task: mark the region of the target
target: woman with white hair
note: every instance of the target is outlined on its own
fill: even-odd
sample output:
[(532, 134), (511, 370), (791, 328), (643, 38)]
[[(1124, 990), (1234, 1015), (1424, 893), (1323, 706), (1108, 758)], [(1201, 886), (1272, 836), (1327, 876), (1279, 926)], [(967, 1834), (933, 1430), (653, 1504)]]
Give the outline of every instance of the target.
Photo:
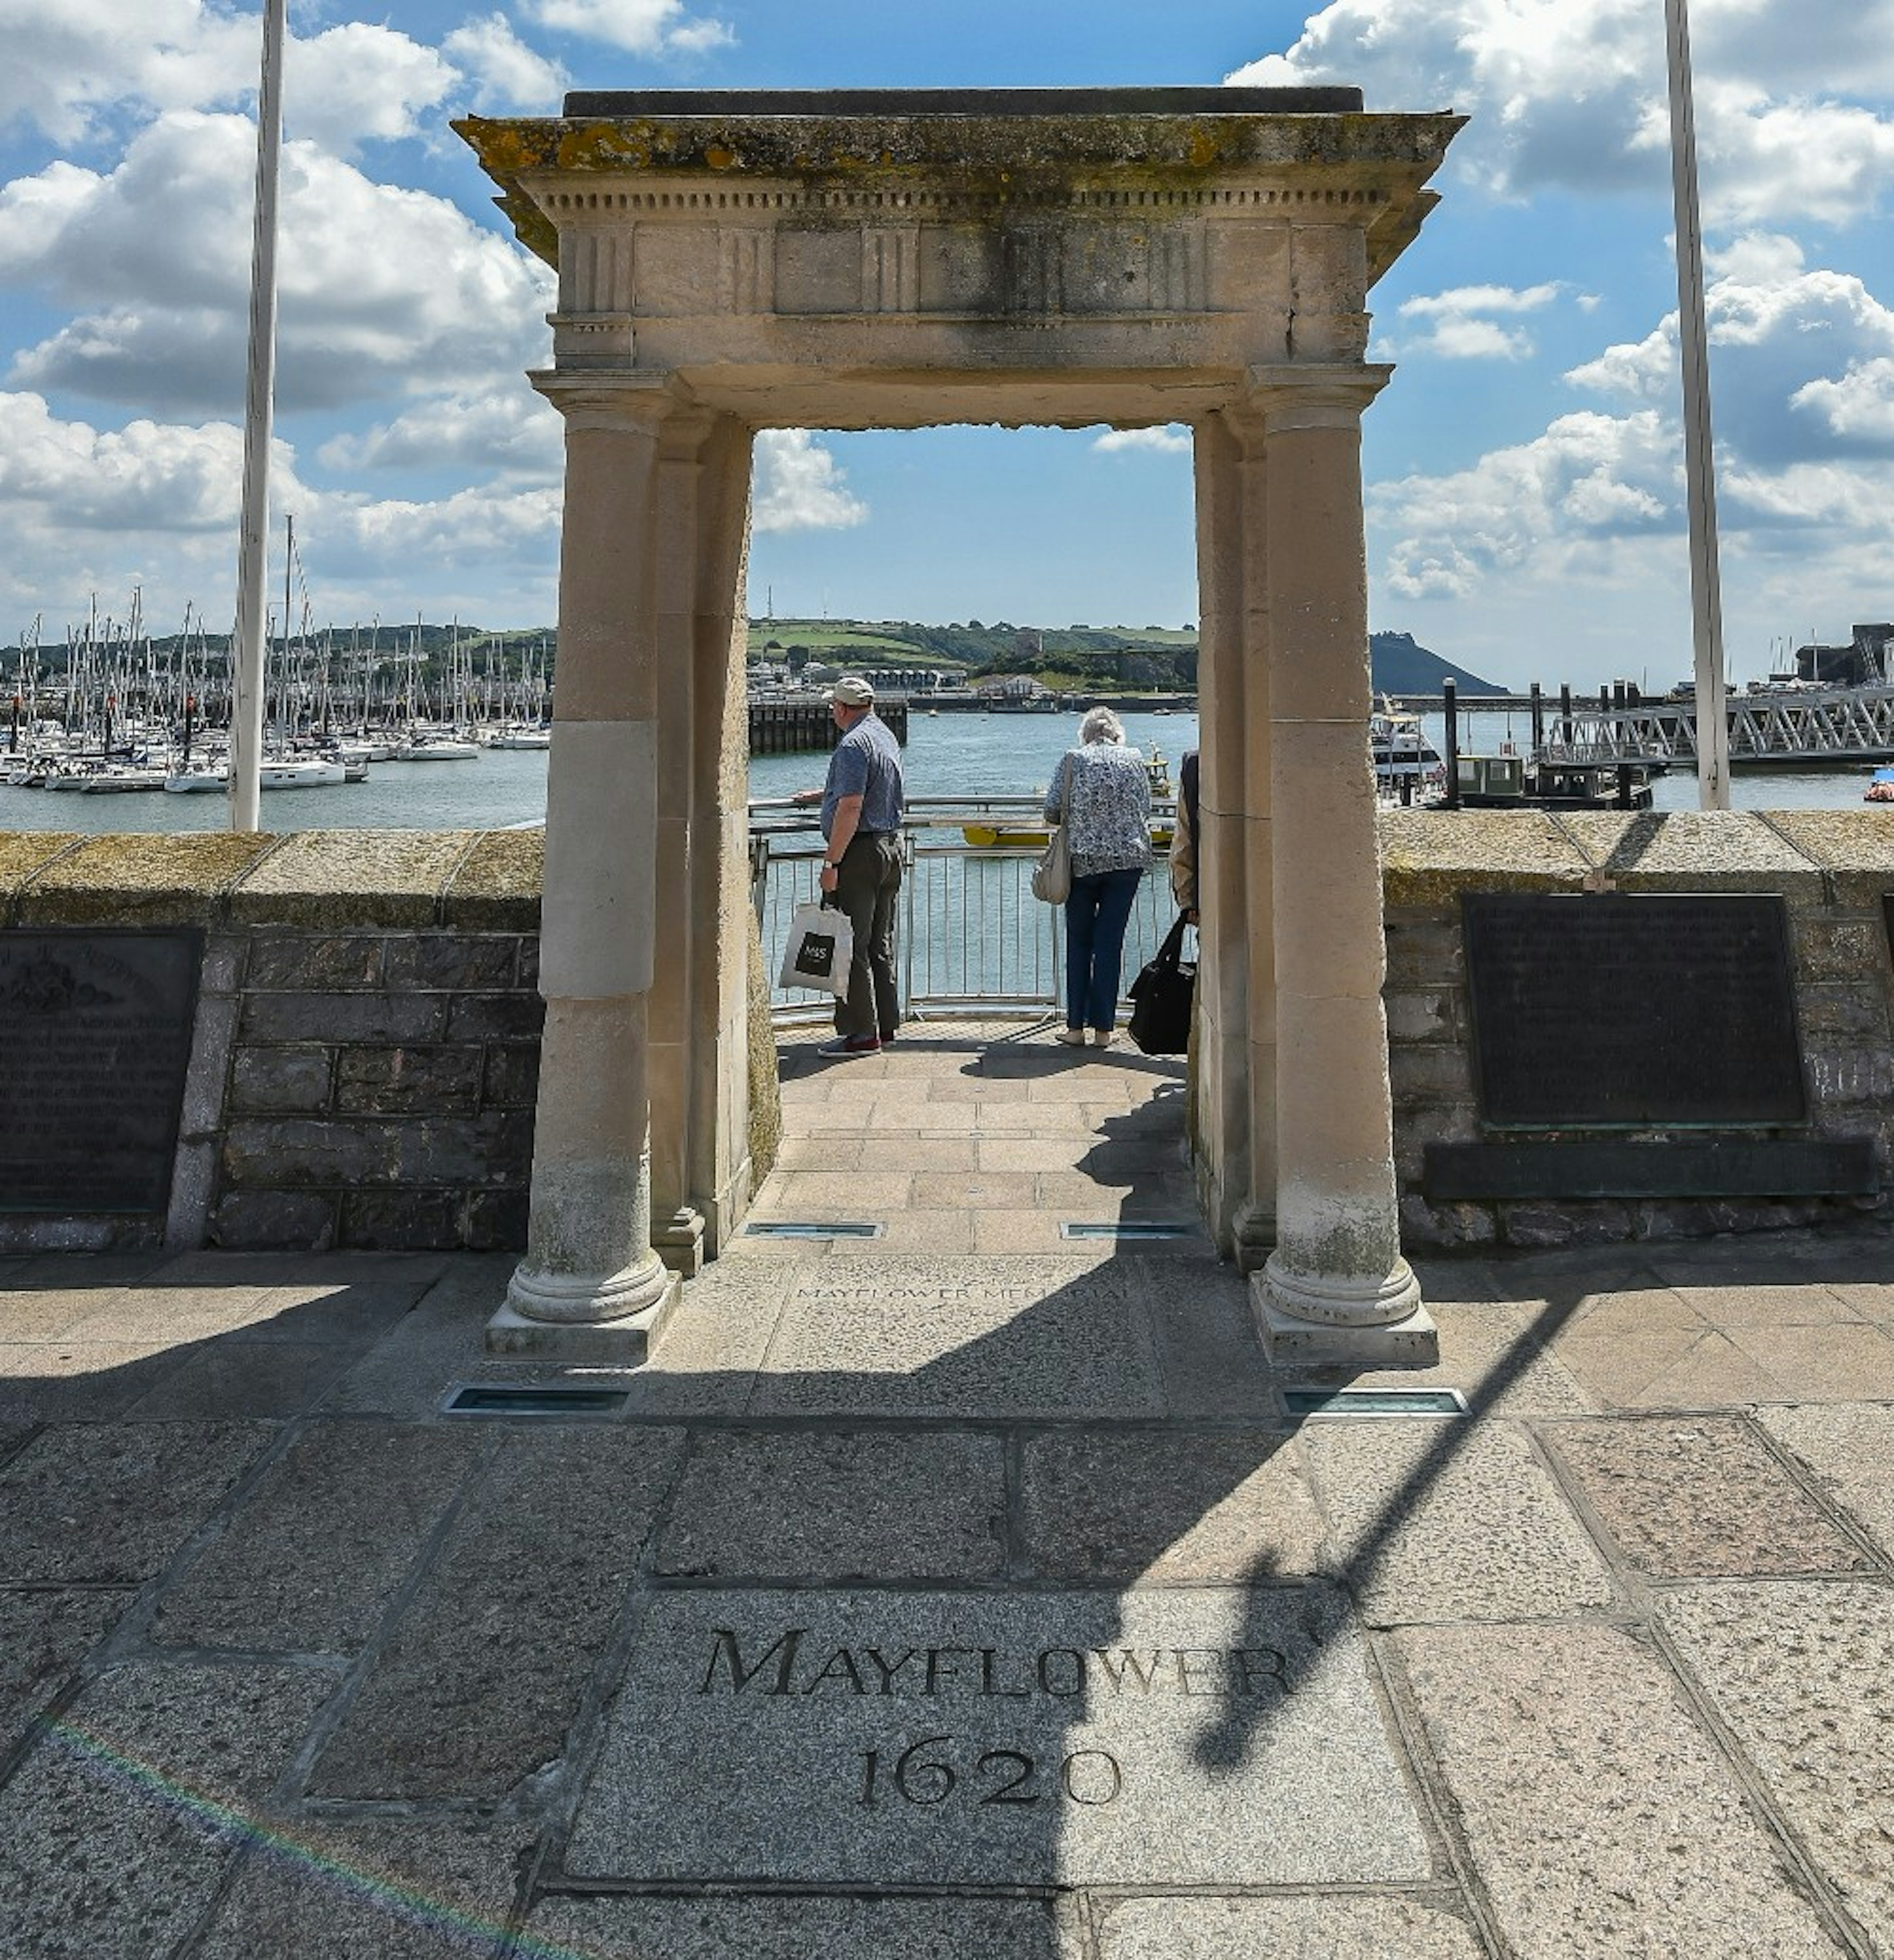
[(1125, 746), (1123, 726), (1111, 708), (1100, 706), (1088, 711), (1081, 724), (1079, 745), (1062, 756), (1045, 800), (1045, 819), (1065, 826), (1071, 863), (1071, 886), (1066, 905), (1066, 1026), (1055, 1038), (1070, 1046), (1084, 1045), (1089, 1026), (1094, 1046), (1109, 1046), (1116, 1022), (1124, 937), (1137, 887), (1151, 861), (1148, 826), (1151, 799), (1148, 775), (1138, 750)]

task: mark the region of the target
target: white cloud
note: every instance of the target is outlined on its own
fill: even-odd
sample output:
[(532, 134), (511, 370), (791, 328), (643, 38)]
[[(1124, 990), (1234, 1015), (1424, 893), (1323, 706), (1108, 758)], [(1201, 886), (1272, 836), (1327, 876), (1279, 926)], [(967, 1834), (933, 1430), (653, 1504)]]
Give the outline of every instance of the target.
[(1093, 442), (1093, 449), (1105, 453), (1147, 452), (1190, 453), (1194, 444), (1189, 429), (1177, 426), (1109, 430), (1100, 434)]
[(687, 14), (682, 0), (531, 0), (531, 12), (543, 26), (610, 44), (638, 55), (696, 54), (734, 43), (734, 34), (727, 24), (712, 18), (696, 18)]
[(1797, 390), (1791, 399), (1793, 408), (1815, 414), (1841, 445), (1894, 451), (1894, 358), (1883, 356), (1851, 367), (1838, 378), (1813, 380)]
[(755, 446), (752, 509), (754, 528), (760, 532), (849, 528), (866, 522), (869, 508), (847, 489), (845, 476), (832, 453), (820, 446), (807, 430), (766, 430), (758, 436)]
[[(1282, 85), (1331, 81), (1362, 85), (1370, 109), (1456, 109), (1474, 116), (1453, 151), (1455, 168), (1508, 196), (1553, 184), (1590, 194), (1617, 188), (1662, 192), (1669, 137), (1662, 10), (1645, 0), (1444, 0), (1424, 8), (1409, 0), (1334, 0), (1310, 18), (1293, 46), (1235, 72), (1232, 83)], [(1863, 98), (1894, 88), (1894, 0), (1860, 0), (1811, 13), (1801, 0), (1727, 0), (1693, 23), (1697, 125), (1706, 219), (1724, 225), (1806, 218), (1838, 223), (1869, 214), (1894, 182), (1894, 125)]]
[[(139, 584), (151, 619), (177, 619), (190, 600), (215, 625), (234, 605), (242, 460), (240, 431), (234, 424), (162, 425), (141, 418), (116, 431), (58, 418), (40, 396), (0, 393), (0, 600), (56, 622), (78, 616), (93, 591), (110, 607)], [(435, 501), (382, 499), (320, 489), (298, 479), (294, 451), (279, 441), (272, 451), (272, 530), (293, 509), (318, 618), (343, 620), (429, 609), (431, 616), (492, 604), (495, 623), (524, 623), (551, 616), (561, 498), (556, 487), (478, 486)]]
[(447, 395), (430, 399), (363, 434), (337, 436), (322, 447), (318, 458), (327, 467), (340, 472), (381, 469), (476, 469), (505, 474), (515, 480), (551, 485), (561, 481), (562, 466), (562, 422), (558, 412), (521, 382), (487, 393)]
[(1399, 317), (1421, 323), (1426, 330), (1420, 335), (1387, 342), (1388, 353), (1431, 353), (1444, 358), (1524, 360), (1535, 352), (1534, 342), (1523, 327), (1504, 325), (1491, 316), (1510, 317), (1538, 312), (1554, 303), (1565, 288), (1556, 281), (1521, 289), (1490, 284), (1462, 287), (1436, 294), (1415, 296), (1399, 307)]
[[(116, 169), (104, 175), (59, 163), (0, 189), (0, 282), (37, 290), (77, 310), (75, 320), (16, 359), (14, 382), (165, 412), (236, 409), (240, 402), (247, 332), (253, 132), (242, 118), (181, 113), (164, 116), (135, 138)], [(282, 180), (278, 399), (285, 410), (371, 399), (415, 388), (481, 390), (533, 363), (542, 345), (550, 279), (543, 267), (436, 196), (377, 183), (309, 144), (287, 146)]]
[(555, 113), (568, 80), (562, 69), (519, 40), (505, 14), (497, 12), (467, 23), (445, 37), (442, 50), (474, 81), (476, 107), (485, 112), (501, 110)]
[[(0, 75), (0, 125), (30, 122), (59, 142), (73, 142), (91, 133), (100, 119), (129, 110), (147, 115), (237, 106), (255, 94), (263, 45), (258, 15), (224, 11), (198, 0), (64, 0), (56, 8), (41, 0), (0, 0), (0, 43), (8, 52)], [(346, 153), (364, 138), (390, 139), (413, 135), (457, 84), (457, 72), (435, 51), (384, 25), (350, 21), (305, 39), (289, 34), (284, 57), (283, 95), (285, 128)]]

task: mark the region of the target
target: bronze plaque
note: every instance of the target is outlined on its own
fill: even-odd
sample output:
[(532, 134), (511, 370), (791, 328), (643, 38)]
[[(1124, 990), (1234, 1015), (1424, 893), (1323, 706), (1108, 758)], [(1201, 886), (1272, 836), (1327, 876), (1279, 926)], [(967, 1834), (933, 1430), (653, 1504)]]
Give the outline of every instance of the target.
[(0, 931), (0, 1211), (34, 1213), (163, 1213), (167, 1206), (192, 1040), (202, 935), (190, 931)]
[(1806, 1110), (1784, 900), (1773, 895), (1467, 895), (1463, 905), (1476, 1085), (1482, 1118), (1495, 1127), (1550, 1128), (1771, 1125), (1802, 1122)]

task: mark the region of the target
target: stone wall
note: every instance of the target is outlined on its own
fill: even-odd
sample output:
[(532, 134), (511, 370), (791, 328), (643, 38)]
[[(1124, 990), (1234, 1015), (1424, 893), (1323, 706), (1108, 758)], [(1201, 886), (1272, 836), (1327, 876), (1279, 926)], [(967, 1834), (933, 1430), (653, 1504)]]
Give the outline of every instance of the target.
[(168, 1217), (0, 1217), (0, 1244), (97, 1248), (142, 1245), (383, 1248), (508, 1247), (524, 1244), (542, 1007), (536, 988), (541, 838), (537, 832), (435, 833), (363, 831), (291, 835), (0, 838), (0, 919), (10, 926), (196, 926), (205, 934), (191, 1058)]
[[(1383, 819), (1390, 1063), (1404, 1236), (1410, 1247), (1619, 1239), (1763, 1227), (1894, 1208), (1886, 1189), (1894, 1146), (1894, 978), (1882, 899), (1894, 889), (1894, 820), (1867, 808), (1760, 816), (1401, 813)], [(0, 1217), (0, 1246), (520, 1247), (524, 1242), (541, 1008), (536, 988), (541, 839), (539, 833), (356, 832), (285, 836), (0, 835), (0, 924), (14, 926), (192, 925), (206, 934), (190, 1068), (168, 1217)], [(1427, 1144), (1507, 1138), (1482, 1128), (1475, 1103), (1460, 900), (1469, 891), (1774, 892), (1787, 902), (1810, 1118), (1797, 1134), (1871, 1138), (1884, 1187), (1876, 1198), (1430, 1204), (1422, 1185)], [(753, 945), (752, 1161), (759, 1179), (773, 1162), (776, 1112), (760, 950)]]
[[(1665, 814), (1403, 812), (1384, 818), (1382, 828), (1391, 1078), (1404, 1242), (1410, 1249), (1497, 1243), (1528, 1246), (1709, 1234), (1894, 1211), (1887, 1188), (1894, 1134), (1894, 976), (1883, 896), (1894, 891), (1894, 822), (1879, 808), (1854, 810)], [(1560, 1141), (1542, 1132), (1526, 1139), (1482, 1127), (1476, 1106), (1460, 899), (1469, 891), (1773, 893), (1786, 902), (1809, 1120), (1784, 1137), (1871, 1139), (1883, 1186), (1878, 1198), (1535, 1200), (1475, 1204), (1430, 1204), (1422, 1186), (1429, 1143)]]

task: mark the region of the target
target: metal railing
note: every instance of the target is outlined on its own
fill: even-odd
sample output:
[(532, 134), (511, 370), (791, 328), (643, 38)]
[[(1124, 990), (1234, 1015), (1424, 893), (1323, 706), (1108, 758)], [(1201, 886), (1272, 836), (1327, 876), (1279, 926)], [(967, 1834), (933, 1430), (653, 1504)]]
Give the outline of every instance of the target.
[[(1045, 839), (1040, 798), (1028, 795), (909, 800), (902, 835), (903, 874), (897, 947), (904, 1013), (919, 1019), (1014, 1010), (1052, 1015), (1062, 1007), (1065, 992), (1064, 908), (1034, 899), (1030, 882)], [(794, 907), (819, 899), (823, 841), (811, 808), (787, 801), (755, 801), (750, 805), (752, 892), (772, 978), (773, 1008), (785, 1018), (826, 1017), (833, 1004), (823, 994), (776, 988), (774, 981)], [(1154, 803), (1154, 865), (1138, 889), (1125, 942), (1121, 984), (1127, 985), (1151, 956), (1176, 916), (1167, 880), (1167, 851), (1174, 805)]]

